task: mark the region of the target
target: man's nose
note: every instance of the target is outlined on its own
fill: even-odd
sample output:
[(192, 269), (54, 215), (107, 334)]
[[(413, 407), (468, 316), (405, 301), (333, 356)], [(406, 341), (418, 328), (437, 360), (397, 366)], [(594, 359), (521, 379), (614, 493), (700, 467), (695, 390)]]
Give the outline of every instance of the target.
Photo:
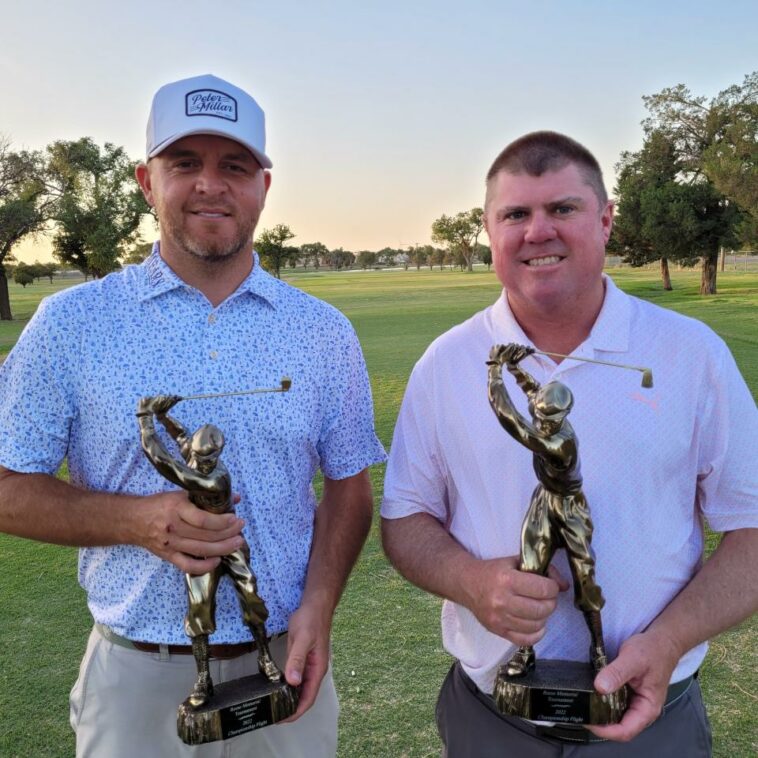
[(538, 211), (531, 214), (528, 220), (525, 235), (525, 241), (532, 243), (541, 243), (555, 238), (556, 234), (554, 223), (550, 215), (542, 211)]
[(212, 195), (221, 193), (226, 190), (227, 186), (226, 182), (223, 176), (217, 169), (210, 167), (204, 167), (196, 177), (196, 191), (200, 193)]

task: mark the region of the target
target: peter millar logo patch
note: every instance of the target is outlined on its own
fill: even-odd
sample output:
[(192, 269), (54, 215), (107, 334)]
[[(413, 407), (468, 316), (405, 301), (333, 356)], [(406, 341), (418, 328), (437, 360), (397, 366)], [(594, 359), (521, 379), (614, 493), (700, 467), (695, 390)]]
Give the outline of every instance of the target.
[(237, 101), (231, 96), (219, 91), (210, 89), (190, 91), (186, 96), (186, 116), (211, 116), (237, 122)]

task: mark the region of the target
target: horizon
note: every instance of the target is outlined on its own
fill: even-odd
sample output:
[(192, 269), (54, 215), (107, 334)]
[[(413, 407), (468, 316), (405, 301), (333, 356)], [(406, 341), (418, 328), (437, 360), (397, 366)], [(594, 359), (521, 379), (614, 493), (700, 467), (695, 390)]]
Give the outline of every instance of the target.
[[(549, 0), (537, 0), (525, 8), (513, 2), (472, 1), (465, 9), (452, 2), (367, 3), (358, 8), (344, 0), (320, 8), (305, 2), (285, 2), (276, 6), (232, 0), (209, 14), (204, 3), (189, 0), (177, 11), (140, 0), (118, 10), (87, 0), (61, 6), (45, 0), (32, 0), (5, 10), (6, 39), (0, 57), (7, 84), (0, 129), (16, 149), (41, 149), (55, 140), (86, 137), (123, 146), (135, 160), (144, 152), (144, 130), (154, 90), (168, 82), (209, 71), (251, 92), (267, 113), (267, 152), (274, 162), (272, 190), (258, 230), (285, 223), (295, 232), (294, 245), (314, 242), (355, 251), (429, 244), (434, 219), (483, 205), (486, 168), (504, 145), (524, 133), (545, 127), (566, 133), (584, 144), (598, 157), (610, 195), (615, 187), (614, 167), (622, 152), (642, 147), (643, 97), (681, 83), (708, 100), (755, 69), (753, 30), (758, 24), (758, 5), (736, 0), (724, 6), (676, 0), (662, 7), (648, 0), (627, 7), (591, 0), (570, 9)], [(13, 251), (24, 262), (53, 260), (49, 245), (27, 240)]]

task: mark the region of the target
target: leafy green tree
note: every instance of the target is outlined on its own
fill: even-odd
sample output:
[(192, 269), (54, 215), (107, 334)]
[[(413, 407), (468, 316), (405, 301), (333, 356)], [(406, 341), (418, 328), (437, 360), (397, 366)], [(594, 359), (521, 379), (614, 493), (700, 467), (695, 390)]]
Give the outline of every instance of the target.
[(432, 227), (432, 240), (437, 243), (446, 245), (448, 250), (453, 254), (458, 253), (463, 257), (468, 271), (472, 271), (472, 265), (474, 253), (479, 235), (483, 228), (483, 212), (481, 208), (474, 208), (469, 211), (459, 213), (453, 217), (443, 216), (433, 222)]
[(4, 263), (12, 261), (12, 251), (16, 244), (28, 235), (33, 235), (42, 231), (50, 210), (50, 194), (46, 185), (43, 156), (38, 152), (12, 151), (9, 140), (0, 137), (0, 320), (12, 320), (8, 288), (8, 281)]
[(288, 246), (284, 249), (287, 255), (286, 260), (289, 267), (294, 269), (301, 262), (302, 258), (301, 248), (297, 246)]
[(325, 260), (334, 270), (340, 270), (346, 268), (350, 268), (353, 264), (355, 260), (355, 256), (352, 252), (346, 251), (341, 247), (329, 252)]
[(459, 268), (462, 272), (466, 269), (467, 261), (461, 252), (458, 248), (448, 253), (448, 258), (451, 264), (451, 268), (452, 270), (453, 264)]
[(618, 179), (615, 191), (618, 198), (617, 210), (610, 248), (634, 267), (659, 261), (664, 290), (672, 290), (669, 266), (670, 258), (690, 267), (698, 261), (695, 240), (683, 233), (682, 226), (688, 203), (692, 200), (689, 187), (678, 182), (682, 167), (671, 139), (662, 130), (653, 130), (647, 136), (642, 149), (638, 153), (624, 152), (616, 167)]
[(359, 252), (356, 257), (356, 261), (357, 265), (364, 270), (374, 267), (377, 263), (377, 253), (371, 251), (365, 250)]
[(259, 255), (263, 266), (280, 279), (280, 269), (292, 255), (292, 248), (286, 246), (286, 242), (296, 236), (286, 224), (279, 224), (270, 229), (264, 229), (256, 239), (255, 248)]
[(329, 252), (328, 248), (321, 242), (317, 242), (313, 243), (307, 243), (301, 246), (301, 255), (306, 269), (309, 262), (312, 263), (315, 269), (319, 269), (322, 261), (328, 256)]
[(417, 270), (420, 270), (421, 266), (427, 264), (429, 255), (431, 254), (432, 248), (430, 245), (422, 246), (415, 245), (410, 247), (409, 247), (407, 252), (408, 260), (412, 265), (415, 265)]
[(13, 275), (14, 281), (19, 284), (24, 288), (29, 284), (34, 283), (34, 276), (30, 266), (20, 263), (15, 269)]
[(37, 281), (41, 278), (48, 278), (52, 284), (53, 278), (57, 272), (57, 266), (52, 263), (41, 263), (36, 260), (33, 264), (26, 266), (26, 269), (33, 277)]
[(488, 270), (489, 272), (492, 262), (492, 254), (491, 249), (489, 246), (478, 243), (476, 246), (475, 253), (476, 257), (483, 263), (487, 265)]
[(433, 253), (429, 256), (430, 270), (434, 264), (439, 265), (441, 271), (445, 262), (446, 256), (446, 250), (439, 248), (433, 248)]
[(76, 141), (57, 141), (48, 147), (48, 176), (57, 189), (58, 198), (55, 203), (53, 218), (56, 227), (53, 238), (53, 253), (60, 262), (73, 264), (86, 275), (100, 277), (118, 268), (120, 258), (127, 253), (129, 245), (137, 240), (140, 220), (150, 210), (133, 178), (135, 164), (122, 148), (106, 142), (102, 149), (90, 138), (82, 138)]
[(377, 256), (377, 262), (381, 265), (389, 268), (395, 266), (398, 255), (403, 254), (402, 250), (394, 249), (390, 247), (385, 247), (378, 251)]
[(701, 295), (716, 293), (716, 277), (719, 249), (734, 244), (741, 229), (745, 228), (745, 214), (750, 215), (755, 189), (755, 164), (758, 115), (758, 71), (746, 77), (742, 85), (735, 85), (724, 90), (709, 102), (704, 96), (694, 96), (682, 83), (642, 99), (651, 115), (642, 123), (647, 137), (658, 130), (665, 135), (673, 147), (680, 171), (676, 179), (678, 185), (690, 188), (689, 199), (694, 205), (684, 213), (684, 190), (678, 192), (677, 197), (687, 233), (694, 242), (693, 252), (702, 257)]

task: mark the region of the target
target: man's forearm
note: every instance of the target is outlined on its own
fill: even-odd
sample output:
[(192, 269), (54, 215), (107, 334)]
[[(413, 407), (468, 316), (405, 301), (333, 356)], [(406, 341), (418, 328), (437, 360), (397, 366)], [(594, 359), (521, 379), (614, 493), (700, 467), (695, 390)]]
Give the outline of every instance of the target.
[(214, 514), (201, 510), (192, 504), (184, 491), (163, 492), (148, 496), (123, 495), (82, 490), (48, 475), (17, 473), (0, 467), (0, 531), (21, 537), (62, 545), (85, 547), (125, 544), (143, 547), (162, 559), (172, 562), (184, 573), (201, 574), (211, 570), (218, 564), (218, 556), (227, 555), (244, 544), (240, 534), (243, 523), (234, 513)]
[(726, 533), (710, 558), (688, 584), (653, 622), (647, 631), (668, 640), (679, 657), (700, 643), (713, 637), (738, 623), (758, 610), (758, 529), (742, 529)]
[(476, 559), (457, 542), (436, 518), (426, 513), (418, 513), (403, 518), (382, 520), (382, 537), (384, 550), (394, 567), (410, 582), (429, 592), (462, 605), (469, 605), (465, 576)]
[(80, 489), (50, 475), (17, 473), (0, 467), (0, 532), (51, 543), (74, 546), (102, 546), (131, 541), (129, 512), (136, 498), (100, 492), (91, 492)]
[(315, 603), (321, 610), (329, 624), (350, 572), (366, 539), (372, 519), (373, 505), (370, 482), (367, 471), (343, 480), (325, 479), (323, 496), (316, 513), (312, 546), (302, 604)]

